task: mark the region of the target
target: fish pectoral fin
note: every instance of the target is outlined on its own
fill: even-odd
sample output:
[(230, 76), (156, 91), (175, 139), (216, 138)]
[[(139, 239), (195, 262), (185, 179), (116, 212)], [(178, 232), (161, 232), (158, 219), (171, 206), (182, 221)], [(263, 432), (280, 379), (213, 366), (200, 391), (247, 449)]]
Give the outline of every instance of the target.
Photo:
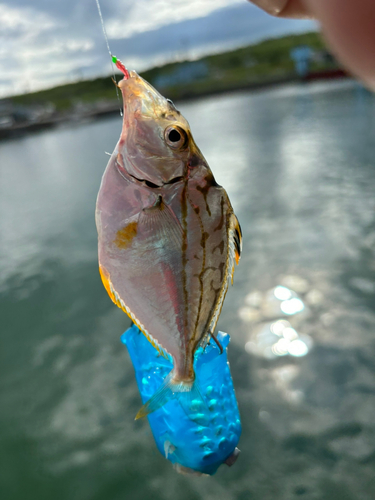
[(137, 420), (146, 416), (160, 408), (172, 399), (177, 399), (187, 416), (191, 419), (197, 418), (197, 415), (199, 415), (201, 425), (205, 425), (205, 420), (208, 426), (208, 420), (207, 414), (209, 410), (206, 402), (201, 392), (198, 384), (196, 380), (189, 382), (175, 382), (173, 378), (173, 369), (167, 376), (155, 393), (139, 410), (135, 418)]
[(169, 244), (176, 246), (177, 248), (181, 248), (183, 235), (183, 230), (178, 219), (168, 205), (164, 203), (162, 196), (159, 196), (157, 202), (151, 207), (143, 209), (139, 216), (138, 225), (139, 229), (148, 232), (157, 238)]

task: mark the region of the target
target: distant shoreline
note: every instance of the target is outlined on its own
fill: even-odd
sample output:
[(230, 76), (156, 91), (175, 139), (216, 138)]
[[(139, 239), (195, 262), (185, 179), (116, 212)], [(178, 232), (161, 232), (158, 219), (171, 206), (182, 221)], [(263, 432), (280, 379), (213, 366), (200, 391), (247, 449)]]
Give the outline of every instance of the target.
[[(291, 83), (301, 83), (314, 79), (341, 78), (348, 76), (325, 47), (319, 35), (315, 32), (296, 35), (290, 35), (279, 38), (265, 40), (256, 44), (192, 61), (173, 62), (147, 70), (140, 75), (158, 90), (162, 95), (178, 102), (241, 91), (251, 91)], [(122, 105), (118, 101), (111, 78), (107, 76), (58, 86), (53, 88), (0, 100), (0, 139), (12, 137), (65, 124), (95, 119), (117, 113)], [(121, 79), (123, 75), (119, 74), (117, 78)]]
[[(51, 128), (68, 123), (78, 123), (82, 121), (101, 118), (119, 113), (119, 104), (117, 100), (102, 108), (77, 115), (76, 113), (66, 113), (51, 117), (47, 119), (34, 122), (29, 122), (19, 123), (7, 128), (0, 128), (0, 139), (6, 139), (16, 137), (33, 132)], [(311, 80), (316, 80), (317, 78), (302, 80), (298, 77), (289, 75), (277, 78), (272, 78), (257, 82), (251, 82), (222, 89), (215, 88), (206, 90), (199, 92), (181, 92), (178, 98), (178, 102), (185, 102), (211, 96), (227, 94), (233, 92), (270, 88), (289, 83), (299, 83), (303, 85), (307, 83)], [(341, 79), (349, 76), (344, 74), (339, 76)], [(322, 77), (318, 79), (326, 79)], [(328, 77), (327, 80), (332, 79)]]

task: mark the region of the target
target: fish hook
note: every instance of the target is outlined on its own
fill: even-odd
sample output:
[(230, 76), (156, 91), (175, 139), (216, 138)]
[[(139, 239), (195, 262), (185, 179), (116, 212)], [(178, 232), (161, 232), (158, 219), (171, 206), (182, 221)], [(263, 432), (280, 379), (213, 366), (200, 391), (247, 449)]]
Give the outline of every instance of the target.
[(115, 79), (113, 77), (111, 78), (113, 82), (117, 88), (120, 88)]

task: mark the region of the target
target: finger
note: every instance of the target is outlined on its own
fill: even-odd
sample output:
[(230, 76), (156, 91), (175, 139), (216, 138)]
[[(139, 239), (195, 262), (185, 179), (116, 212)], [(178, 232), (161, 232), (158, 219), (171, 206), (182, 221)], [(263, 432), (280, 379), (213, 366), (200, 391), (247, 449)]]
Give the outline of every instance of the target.
[(248, 0), (250, 1), (270, 14), (276, 16), (280, 17), (297, 18), (311, 18), (311, 14), (308, 9), (305, 5), (302, 0)]
[(326, 39), (337, 56), (348, 69), (362, 79), (375, 91), (375, 0), (304, 0), (321, 24)]

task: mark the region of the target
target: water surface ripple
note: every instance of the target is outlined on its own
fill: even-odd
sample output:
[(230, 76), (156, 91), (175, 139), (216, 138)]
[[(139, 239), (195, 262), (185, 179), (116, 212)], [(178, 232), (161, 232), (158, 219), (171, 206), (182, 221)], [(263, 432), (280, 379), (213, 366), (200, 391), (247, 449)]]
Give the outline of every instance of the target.
[[(94, 214), (96, 196), (107, 159), (105, 152), (113, 150), (121, 128), (120, 117), (51, 130), (0, 143), (0, 309), (2, 318), (0, 360), (0, 492), (3, 500), (111, 500), (124, 499), (207, 500), (328, 499), (353, 500), (374, 498), (375, 426), (375, 141), (375, 98), (353, 82), (335, 84), (290, 85), (276, 89), (206, 98), (179, 106), (189, 120), (197, 142), (209, 162), (218, 182), (226, 187), (242, 226), (244, 239), (243, 255), (219, 322), (219, 328), (232, 334), (229, 356), (244, 428), (240, 444), (242, 454), (233, 469), (221, 468), (214, 478), (203, 480), (178, 475), (157, 452), (147, 422), (132, 420), (140, 404), (131, 363), (119, 337), (130, 321), (108, 298), (98, 276)], [(298, 306), (294, 312), (283, 306), (277, 297), (291, 297)]]

